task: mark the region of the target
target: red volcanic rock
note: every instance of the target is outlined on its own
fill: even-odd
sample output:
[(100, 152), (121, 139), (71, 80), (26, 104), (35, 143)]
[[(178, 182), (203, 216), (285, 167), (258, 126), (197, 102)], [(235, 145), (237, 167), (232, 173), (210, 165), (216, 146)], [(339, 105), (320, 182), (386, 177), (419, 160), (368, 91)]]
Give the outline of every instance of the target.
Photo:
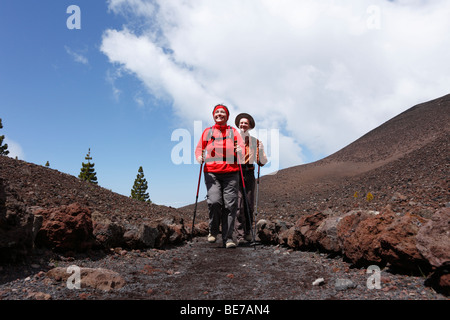
[(444, 274), (442, 274), (439, 279), (438, 285), (438, 289), (439, 291), (444, 293), (447, 297), (448, 296), (450, 295), (450, 274), (448, 273)]
[(319, 227), (321, 223), (327, 216), (323, 212), (319, 212), (311, 215), (306, 215), (300, 218), (295, 224), (292, 231), (288, 237), (288, 245), (295, 248), (308, 248), (313, 247), (316, 245), (318, 238), (318, 233), (316, 233), (317, 228)]
[(419, 216), (408, 213), (403, 216), (395, 218), (381, 233), (379, 239), (381, 246), (380, 254), (383, 259), (393, 265), (406, 269), (410, 269), (416, 271), (418, 267), (427, 268), (428, 264), (427, 262), (420, 253), (416, 246), (416, 237), (419, 230), (428, 220)]
[(450, 263), (450, 208), (443, 208), (437, 211), (432, 217), (418, 232), (416, 239), (418, 249), (423, 257), (425, 257), (432, 266), (437, 268)]
[(197, 237), (207, 236), (209, 232), (209, 225), (207, 221), (203, 221), (194, 225), (194, 229), (192, 233), (192, 236)]
[(366, 210), (362, 211), (351, 211), (344, 216), (337, 226), (339, 243), (343, 254), (355, 264), (378, 264), (382, 262), (380, 255), (380, 247), (379, 236), (386, 226), (390, 224), (396, 215), (388, 209), (381, 213)]
[(35, 215), (42, 215), (44, 218), (41, 228), (37, 234), (36, 239), (36, 244), (42, 246), (53, 248), (57, 251), (81, 251), (85, 250), (93, 245), (94, 236), (90, 210), (76, 203), (70, 205), (66, 205), (51, 209), (39, 209), (34, 212)]
[(447, 207), (437, 210), (430, 220), (420, 229), (416, 237), (416, 244), (417, 248), (423, 257), (434, 267), (433, 274), (429, 277), (429, 281), (438, 292), (442, 292), (448, 296), (450, 293), (450, 254), (449, 250), (450, 246), (450, 208)]
[(428, 220), (424, 218), (413, 214), (408, 213), (402, 216), (397, 216), (388, 206), (381, 213), (377, 214), (366, 211), (354, 212), (345, 216), (338, 224), (338, 234), (343, 254), (355, 264), (384, 264), (388, 262), (404, 269), (412, 269), (417, 271), (418, 266), (427, 267), (427, 262), (420, 253), (416, 246), (416, 236), (419, 230)]

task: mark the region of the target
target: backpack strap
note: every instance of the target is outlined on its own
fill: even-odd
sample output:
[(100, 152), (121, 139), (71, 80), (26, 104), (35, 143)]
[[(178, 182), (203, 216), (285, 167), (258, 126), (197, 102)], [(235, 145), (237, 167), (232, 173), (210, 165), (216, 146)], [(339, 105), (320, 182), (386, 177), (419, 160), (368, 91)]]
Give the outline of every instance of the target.
[[(234, 146), (236, 146), (237, 139), (236, 138), (234, 134), (234, 132), (230, 125), (228, 125), (227, 128), (228, 131), (225, 137), (221, 136), (216, 138), (213, 134), (213, 126), (211, 126), (207, 135), (207, 145), (212, 141), (213, 144), (215, 140), (224, 140), (229, 139), (234, 140)], [(224, 145), (223, 148), (223, 161), (226, 162), (226, 145)], [(237, 155), (235, 151), (234, 154), (234, 162), (237, 163)], [(215, 156), (215, 150), (213, 149), (211, 156), (214, 158)]]
[(213, 135), (213, 127), (210, 127), (210, 129), (208, 133), (206, 141), (210, 142), (208, 141), (212, 140), (214, 141), (216, 140), (220, 140), (227, 139), (236, 140), (234, 134), (233, 130), (232, 130), (231, 126), (228, 125), (227, 128), (228, 131), (226, 136), (224, 138), (223, 136), (215, 137)]
[(206, 138), (207, 143), (211, 140), (213, 140), (214, 142), (215, 138), (215, 136), (214, 138), (212, 134), (213, 132), (213, 127), (211, 126), (209, 131), (207, 135), (207, 140)]

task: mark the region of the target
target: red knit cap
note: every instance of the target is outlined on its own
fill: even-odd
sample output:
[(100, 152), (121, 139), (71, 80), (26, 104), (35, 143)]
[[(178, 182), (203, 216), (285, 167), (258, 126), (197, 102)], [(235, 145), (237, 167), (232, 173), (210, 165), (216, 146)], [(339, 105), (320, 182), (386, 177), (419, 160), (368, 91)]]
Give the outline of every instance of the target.
[(227, 115), (227, 121), (229, 117), (229, 111), (227, 107), (221, 104), (219, 104), (215, 106), (212, 113), (214, 114), (217, 109), (219, 108), (223, 108), (225, 111)]

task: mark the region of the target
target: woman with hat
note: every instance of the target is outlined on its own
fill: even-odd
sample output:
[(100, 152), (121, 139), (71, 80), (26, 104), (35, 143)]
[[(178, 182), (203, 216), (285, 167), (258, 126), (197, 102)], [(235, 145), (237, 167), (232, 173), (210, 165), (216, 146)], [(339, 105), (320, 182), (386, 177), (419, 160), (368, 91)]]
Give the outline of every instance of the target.
[(255, 192), (255, 186), (254, 163), (260, 166), (264, 166), (267, 162), (267, 157), (264, 151), (264, 147), (261, 141), (250, 135), (249, 131), (255, 127), (255, 122), (252, 116), (247, 113), (241, 113), (236, 117), (235, 122), (236, 126), (240, 129), (240, 134), (245, 143), (244, 151), (245, 150), (244, 160), (242, 166), (246, 194), (249, 212), (246, 215), (244, 203), (244, 197), (242, 183), (240, 183), (238, 198), (238, 207), (235, 224), (235, 231), (238, 244), (242, 244), (246, 241), (252, 241), (251, 230), (253, 219)]
[(207, 191), (207, 201), (209, 212), (209, 231), (208, 242), (212, 243), (216, 242), (219, 231), (219, 226), (222, 222), (222, 239), (224, 247), (229, 248), (237, 247), (233, 240), (233, 235), (235, 222), (235, 218), (238, 204), (239, 166), (237, 159), (244, 148), (243, 141), (238, 131), (227, 124), (229, 113), (227, 106), (220, 104), (214, 107), (213, 112), (214, 125), (204, 130), (196, 148), (195, 153), (196, 158), (199, 163), (205, 163), (204, 170), (204, 174)]

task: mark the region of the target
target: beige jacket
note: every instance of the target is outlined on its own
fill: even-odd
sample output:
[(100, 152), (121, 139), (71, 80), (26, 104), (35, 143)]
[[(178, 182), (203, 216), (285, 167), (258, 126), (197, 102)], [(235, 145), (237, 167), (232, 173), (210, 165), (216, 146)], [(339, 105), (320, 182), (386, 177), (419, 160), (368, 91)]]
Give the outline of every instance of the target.
[(263, 166), (268, 162), (268, 160), (264, 150), (264, 146), (262, 142), (256, 138), (250, 135), (248, 131), (244, 133), (242, 132), (241, 131), (241, 136), (244, 141), (245, 145), (248, 140), (248, 150), (246, 145), (246, 159), (248, 156), (248, 164), (252, 164), (256, 162), (258, 165)]

